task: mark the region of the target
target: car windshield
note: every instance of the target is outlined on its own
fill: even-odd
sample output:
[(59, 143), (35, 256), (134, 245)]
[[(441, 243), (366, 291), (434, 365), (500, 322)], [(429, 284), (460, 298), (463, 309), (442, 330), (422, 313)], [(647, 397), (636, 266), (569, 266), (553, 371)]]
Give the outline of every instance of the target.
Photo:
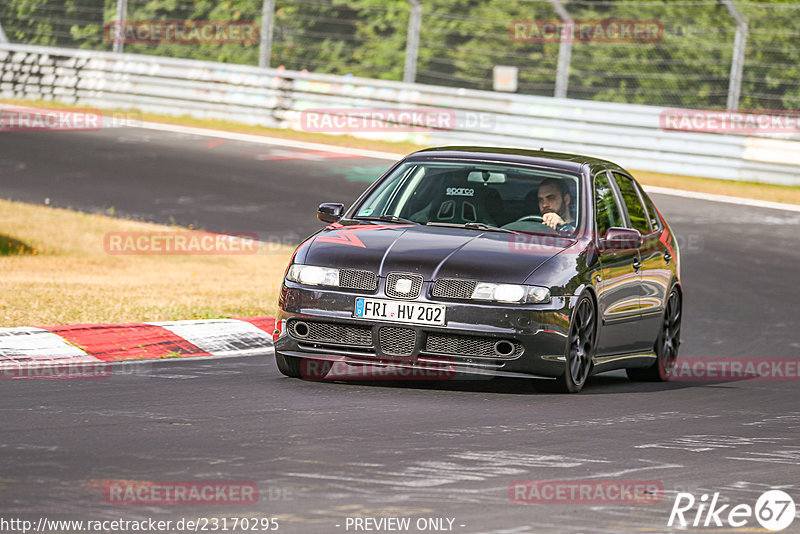
[(543, 222), (543, 214), (554, 212), (558, 217), (548, 216), (564, 222), (557, 227), (560, 234), (574, 234), (580, 216), (578, 212), (580, 189), (578, 176), (556, 169), (496, 163), (436, 161), (402, 163), (355, 209), (355, 218), (391, 220), (443, 226), (461, 226), (475, 230), (495, 229), (539, 233), (553, 233), (557, 231)]

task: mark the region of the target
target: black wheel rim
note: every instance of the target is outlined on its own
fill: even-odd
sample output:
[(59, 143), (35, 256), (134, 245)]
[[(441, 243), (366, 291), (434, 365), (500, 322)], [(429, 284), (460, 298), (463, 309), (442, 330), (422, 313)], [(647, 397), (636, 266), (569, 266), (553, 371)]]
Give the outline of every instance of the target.
[(669, 376), (676, 364), (678, 349), (680, 342), (681, 314), (680, 298), (677, 292), (672, 291), (668, 300), (662, 326), (660, 350), (661, 363), (665, 376)]
[(591, 303), (588, 299), (584, 299), (580, 303), (575, 313), (570, 335), (569, 368), (573, 383), (579, 386), (586, 380), (591, 364), (593, 354), (595, 330), (594, 325), (594, 311)]

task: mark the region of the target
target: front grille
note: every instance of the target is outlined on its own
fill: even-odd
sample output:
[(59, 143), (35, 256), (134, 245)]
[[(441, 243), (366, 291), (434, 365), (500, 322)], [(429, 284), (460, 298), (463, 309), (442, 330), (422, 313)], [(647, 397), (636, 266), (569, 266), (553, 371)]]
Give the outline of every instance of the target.
[[(421, 275), (412, 273), (391, 273), (387, 276), (386, 287), (386, 295), (390, 297), (396, 298), (413, 299), (419, 296), (423, 281), (423, 277)], [(411, 280), (411, 286), (408, 292), (398, 292), (396, 289), (397, 282), (403, 279)]]
[(342, 288), (350, 289), (376, 291), (377, 287), (377, 275), (373, 272), (364, 270), (348, 269), (341, 269), (339, 283)]
[(394, 327), (381, 327), (379, 336), (382, 352), (389, 355), (400, 356), (410, 356), (413, 352), (416, 341), (416, 333), (413, 329)]
[(473, 292), (478, 282), (471, 280), (449, 279), (438, 279), (434, 284), (432, 292), (433, 297), (460, 299), (467, 299), (471, 298)]
[(441, 334), (428, 334), (425, 347), (426, 352), (442, 354), (480, 357), (501, 358), (514, 358), (520, 355), (523, 349), (522, 345), (516, 341), (510, 341), (514, 347), (513, 353), (505, 356), (500, 356), (495, 353), (494, 346), (500, 340), (496, 338), (476, 336)]
[[(330, 342), (338, 344), (366, 346), (372, 346), (372, 327), (356, 326), (322, 322), (298, 320), (294, 319), (289, 321), (287, 327), (289, 332), (292, 337), (307, 341)], [(308, 333), (304, 336), (297, 333), (297, 325), (301, 323), (307, 325)]]

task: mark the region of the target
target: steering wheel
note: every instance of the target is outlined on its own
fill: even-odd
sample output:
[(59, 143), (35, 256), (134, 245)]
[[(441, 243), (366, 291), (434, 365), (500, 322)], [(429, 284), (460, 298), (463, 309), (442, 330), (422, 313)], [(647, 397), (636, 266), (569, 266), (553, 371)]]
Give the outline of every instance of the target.
[(531, 231), (552, 231), (551, 227), (550, 227), (543, 222), (543, 215), (527, 215), (503, 226), (503, 228), (512, 230)]
[(531, 221), (533, 221), (541, 223), (543, 223), (543, 216), (541, 215), (528, 215), (521, 218), (514, 222)]

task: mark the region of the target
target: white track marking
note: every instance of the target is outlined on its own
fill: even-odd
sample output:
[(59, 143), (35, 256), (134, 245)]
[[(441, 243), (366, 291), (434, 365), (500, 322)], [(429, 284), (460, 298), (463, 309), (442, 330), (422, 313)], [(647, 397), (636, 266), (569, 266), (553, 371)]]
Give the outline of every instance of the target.
[(377, 151), (364, 149), (350, 148), (324, 144), (264, 136), (260, 135), (231, 132), (226, 131), (151, 122), (141, 122), (136, 127), (169, 132), (211, 137), (244, 142), (314, 150), (359, 156), (370, 158), (397, 161), (402, 158), (404, 154)]
[(773, 202), (755, 199), (751, 199), (715, 194), (694, 192), (653, 186), (643, 185), (644, 189), (649, 193), (669, 195), (693, 199), (725, 203), (755, 207), (788, 211), (796, 212), (800, 212), (800, 205)]

